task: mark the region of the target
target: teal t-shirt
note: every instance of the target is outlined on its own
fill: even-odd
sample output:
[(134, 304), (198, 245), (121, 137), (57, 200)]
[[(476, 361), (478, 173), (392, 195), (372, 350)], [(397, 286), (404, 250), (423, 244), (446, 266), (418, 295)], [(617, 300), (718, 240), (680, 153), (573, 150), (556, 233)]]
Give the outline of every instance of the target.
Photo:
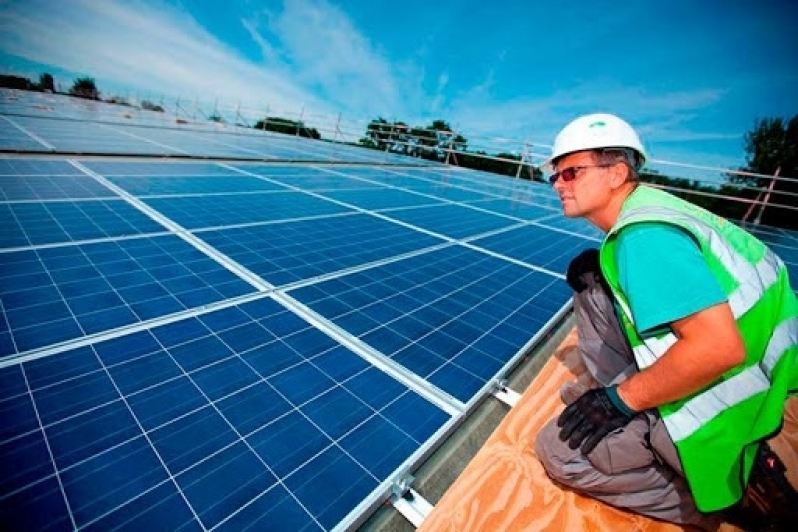
[(628, 226), (620, 232), (617, 242), (617, 255), (620, 286), (626, 295), (638, 331), (645, 336), (658, 332), (670, 323), (727, 300), (726, 295), (704, 260), (698, 244), (688, 232), (674, 225), (665, 223), (647, 222)]

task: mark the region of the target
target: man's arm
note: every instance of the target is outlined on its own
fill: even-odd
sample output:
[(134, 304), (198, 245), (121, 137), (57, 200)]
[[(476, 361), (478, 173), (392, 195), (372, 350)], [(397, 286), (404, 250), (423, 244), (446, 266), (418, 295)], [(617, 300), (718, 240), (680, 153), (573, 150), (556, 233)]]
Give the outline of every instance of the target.
[(682, 319), (672, 322), (671, 327), (679, 340), (649, 367), (634, 375), (619, 385), (617, 390), (620, 397), (629, 407), (636, 411), (652, 408), (683, 398), (713, 382), (728, 370), (742, 363), (745, 359), (745, 346), (729, 305), (725, 302), (704, 309)]

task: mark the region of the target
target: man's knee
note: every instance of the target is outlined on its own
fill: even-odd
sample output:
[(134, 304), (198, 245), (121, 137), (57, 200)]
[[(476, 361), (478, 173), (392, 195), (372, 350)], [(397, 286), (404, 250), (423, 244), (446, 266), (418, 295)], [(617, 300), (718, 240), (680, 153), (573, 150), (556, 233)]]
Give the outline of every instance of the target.
[(556, 419), (551, 420), (539, 433), (535, 442), (535, 452), (549, 475), (560, 483), (573, 487), (589, 478), (611, 476), (652, 465), (655, 459), (647, 445), (648, 419), (643, 416), (638, 416), (624, 429), (608, 435), (587, 457), (582, 453), (580, 448), (570, 449), (567, 442), (561, 441), (558, 436), (560, 429), (556, 424)]
[(579, 449), (573, 450), (569, 448), (567, 443), (560, 440), (558, 436), (560, 429), (556, 424), (556, 418), (548, 422), (537, 435), (534, 446), (536, 455), (549, 476), (558, 482), (567, 486), (571, 486), (580, 477), (586, 467), (590, 467), (589, 463), (582, 455)]

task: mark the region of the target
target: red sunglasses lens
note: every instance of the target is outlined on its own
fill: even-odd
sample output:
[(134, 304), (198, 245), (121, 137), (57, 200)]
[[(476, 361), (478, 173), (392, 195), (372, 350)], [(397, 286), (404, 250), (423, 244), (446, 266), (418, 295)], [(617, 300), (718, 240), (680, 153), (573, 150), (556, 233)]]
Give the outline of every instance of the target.
[(576, 178), (576, 167), (570, 167), (562, 170), (553, 174), (549, 177), (549, 181), (553, 186), (560, 177), (565, 182), (570, 182)]

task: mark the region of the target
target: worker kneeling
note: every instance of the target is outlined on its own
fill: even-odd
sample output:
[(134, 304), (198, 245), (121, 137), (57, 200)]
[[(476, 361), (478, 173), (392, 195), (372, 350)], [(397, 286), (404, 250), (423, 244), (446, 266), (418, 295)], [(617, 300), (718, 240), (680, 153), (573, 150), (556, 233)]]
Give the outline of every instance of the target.
[(579, 348), (588, 380), (564, 385), (561, 395), (568, 407), (542, 430), (535, 443), (536, 453), (550, 476), (563, 485), (615, 506), (667, 521), (714, 530), (725, 519), (749, 529), (791, 529), (798, 514), (798, 358), (798, 303), (783, 262), (760, 240), (726, 220), (663, 191), (639, 184), (637, 173), (647, 155), (633, 127), (614, 115), (596, 114), (575, 119), (557, 135), (550, 163), (555, 172), (550, 178), (567, 217), (584, 217), (607, 234), (599, 250), (586, 250), (571, 262), (566, 279), (573, 289)]

